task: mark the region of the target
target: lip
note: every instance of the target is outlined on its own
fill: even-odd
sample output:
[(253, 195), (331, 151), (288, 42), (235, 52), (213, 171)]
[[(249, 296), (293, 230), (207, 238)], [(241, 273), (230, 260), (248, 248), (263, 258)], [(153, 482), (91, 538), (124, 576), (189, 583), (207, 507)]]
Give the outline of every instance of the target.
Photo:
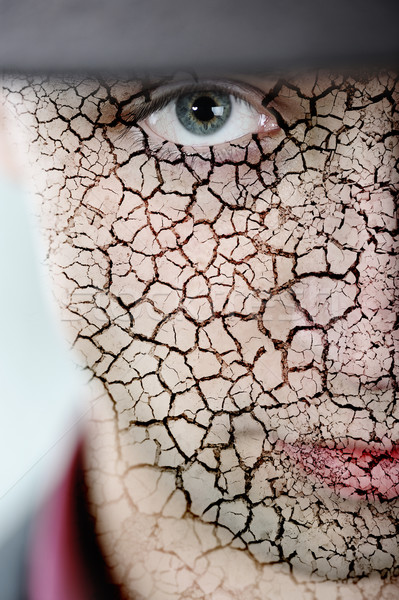
[(330, 448), (319, 445), (297, 444), (290, 444), (282, 442), (281, 449), (308, 475), (321, 482), (343, 498), (363, 499), (369, 501), (382, 501), (391, 500), (399, 497), (399, 445), (395, 445), (387, 449), (376, 448), (368, 446), (350, 448), (338, 446), (334, 448)]

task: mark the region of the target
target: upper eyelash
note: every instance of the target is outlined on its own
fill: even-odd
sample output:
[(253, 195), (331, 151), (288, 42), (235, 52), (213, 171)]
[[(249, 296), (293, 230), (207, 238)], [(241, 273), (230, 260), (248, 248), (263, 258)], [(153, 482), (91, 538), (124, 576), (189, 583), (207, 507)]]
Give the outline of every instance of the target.
[(227, 82), (221, 82), (217, 83), (209, 81), (200, 81), (196, 83), (191, 83), (177, 86), (173, 89), (162, 93), (158, 96), (147, 102), (142, 102), (122, 117), (122, 121), (129, 125), (135, 125), (139, 122), (144, 120), (155, 112), (163, 109), (172, 101), (184, 94), (192, 93), (196, 91), (222, 91), (231, 95), (235, 98), (240, 100), (251, 106), (247, 97), (249, 92), (255, 93), (260, 100), (261, 95), (259, 90), (246, 84), (246, 92), (239, 89), (239, 83)]

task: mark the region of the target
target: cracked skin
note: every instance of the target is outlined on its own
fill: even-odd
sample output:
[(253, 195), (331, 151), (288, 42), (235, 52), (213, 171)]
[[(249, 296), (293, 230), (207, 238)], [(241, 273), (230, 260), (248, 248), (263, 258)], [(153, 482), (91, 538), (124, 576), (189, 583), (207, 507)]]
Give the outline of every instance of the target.
[[(254, 133), (215, 146), (195, 148), (159, 139), (138, 116), (144, 103), (166, 82), (69, 82), (34, 77), (28, 82), (18, 77), (3, 79), (3, 95), (11, 130), (17, 132), (23, 149), (29, 148), (30, 174), (48, 250), (48, 263), (66, 334), (90, 378), (92, 399), (85, 456), (90, 505), (103, 553), (124, 598), (140, 600), (284, 600), (292, 597), (309, 600), (393, 600), (399, 597), (398, 472), (396, 446), (399, 442), (398, 379), (398, 106), (399, 84), (395, 73), (354, 77), (318, 73), (279, 81), (262, 78), (239, 77), (243, 86), (255, 86), (262, 94), (260, 109), (276, 124), (270, 134)], [(334, 453), (334, 476), (325, 477), (316, 460)], [(383, 474), (371, 476), (371, 456)]]

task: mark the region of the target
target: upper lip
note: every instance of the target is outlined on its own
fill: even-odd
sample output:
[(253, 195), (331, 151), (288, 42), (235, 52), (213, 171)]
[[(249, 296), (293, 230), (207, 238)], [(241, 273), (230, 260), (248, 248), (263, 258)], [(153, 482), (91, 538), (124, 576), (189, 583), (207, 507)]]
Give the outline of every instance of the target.
[(282, 449), (307, 474), (346, 498), (351, 496), (371, 500), (391, 500), (399, 497), (399, 444), (379, 445), (366, 444), (345, 446), (344, 444), (337, 444), (331, 448), (324, 444), (289, 443), (283, 444)]
[(347, 445), (340, 443), (319, 443), (296, 442), (292, 443), (285, 444), (302, 451), (307, 450), (311, 451), (324, 450), (332, 454), (335, 453), (355, 459), (368, 456), (375, 459), (380, 459), (384, 457), (390, 458), (395, 460), (399, 460), (399, 444), (382, 445), (382, 444), (375, 445), (363, 443), (364, 444)]
[(346, 442), (342, 441), (338, 442), (334, 440), (311, 440), (301, 439), (291, 442), (279, 441), (284, 445), (305, 449), (303, 448), (323, 449), (334, 452), (350, 455), (354, 457), (369, 454), (377, 457), (385, 455), (399, 460), (399, 443), (385, 442), (363, 442), (359, 440), (354, 440), (348, 437)]
[(399, 459), (399, 445), (393, 445), (388, 448), (368, 446), (361, 447), (356, 445), (354, 448), (342, 446), (341, 448), (339, 445), (332, 451), (338, 452), (344, 455), (352, 456), (354, 458), (359, 458), (368, 455), (371, 457), (376, 458), (388, 457), (396, 460)]

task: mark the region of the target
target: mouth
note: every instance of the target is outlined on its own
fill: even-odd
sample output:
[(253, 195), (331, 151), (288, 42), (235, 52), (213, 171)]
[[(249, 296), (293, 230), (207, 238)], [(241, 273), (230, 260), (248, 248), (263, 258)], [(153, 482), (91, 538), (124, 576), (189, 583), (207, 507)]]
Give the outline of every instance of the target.
[(399, 444), (387, 449), (375, 449), (370, 446), (354, 448), (344, 447), (327, 448), (320, 445), (292, 444), (281, 442), (281, 448), (302, 471), (329, 488), (342, 498), (362, 499), (366, 501), (382, 501), (391, 500), (399, 497)]

